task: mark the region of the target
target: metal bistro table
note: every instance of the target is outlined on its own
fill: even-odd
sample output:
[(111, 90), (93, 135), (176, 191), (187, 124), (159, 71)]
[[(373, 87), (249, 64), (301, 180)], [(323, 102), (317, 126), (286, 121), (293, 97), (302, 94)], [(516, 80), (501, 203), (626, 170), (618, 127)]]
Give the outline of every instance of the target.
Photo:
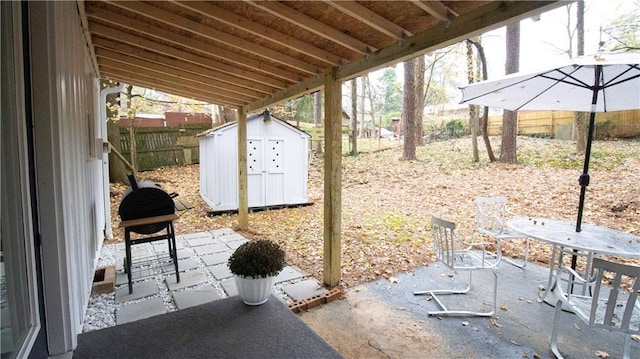
[[(584, 274), (590, 274), (591, 259), (595, 256), (607, 255), (630, 258), (640, 258), (640, 237), (627, 233), (603, 227), (585, 224), (581, 225), (581, 232), (575, 232), (575, 223), (571, 222), (545, 218), (521, 217), (515, 217), (507, 222), (509, 227), (531, 238), (547, 242), (553, 245), (552, 258), (550, 262), (550, 271), (546, 291), (539, 297), (539, 301), (544, 301), (551, 305), (555, 305), (557, 298), (554, 291), (556, 282), (555, 278), (558, 268), (562, 266), (562, 259), (565, 254), (573, 254), (587, 258)], [(586, 287), (581, 289), (585, 291)]]

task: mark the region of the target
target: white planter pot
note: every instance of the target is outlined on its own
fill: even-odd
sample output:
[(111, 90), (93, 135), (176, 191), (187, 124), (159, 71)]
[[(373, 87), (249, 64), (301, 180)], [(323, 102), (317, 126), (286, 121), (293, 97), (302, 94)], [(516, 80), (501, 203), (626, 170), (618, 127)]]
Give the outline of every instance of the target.
[(259, 305), (265, 303), (268, 299), (273, 290), (276, 278), (275, 276), (264, 278), (260, 278), (254, 279), (254, 278), (235, 275), (234, 278), (239, 295), (247, 305)]

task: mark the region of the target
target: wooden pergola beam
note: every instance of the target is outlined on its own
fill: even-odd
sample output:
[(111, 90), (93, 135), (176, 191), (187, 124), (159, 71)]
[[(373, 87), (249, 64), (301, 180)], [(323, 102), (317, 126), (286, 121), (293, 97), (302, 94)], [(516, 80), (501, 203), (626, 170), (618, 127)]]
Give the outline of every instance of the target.
[(364, 23), (382, 33), (394, 39), (399, 39), (413, 35), (412, 33), (363, 6), (353, 1), (338, 1), (324, 0), (325, 3), (354, 18)]
[(248, 230), (248, 184), (247, 161), (247, 116), (245, 111), (241, 108), (237, 112), (238, 118), (238, 169), (238, 226), (240, 230)]
[(341, 82), (337, 80), (336, 69), (334, 68), (325, 73), (324, 78), (325, 113), (324, 130), (325, 143), (324, 164), (324, 268), (323, 272), (324, 284), (330, 287), (338, 286), (341, 278), (341, 226), (342, 174), (341, 170), (342, 162), (342, 103)]

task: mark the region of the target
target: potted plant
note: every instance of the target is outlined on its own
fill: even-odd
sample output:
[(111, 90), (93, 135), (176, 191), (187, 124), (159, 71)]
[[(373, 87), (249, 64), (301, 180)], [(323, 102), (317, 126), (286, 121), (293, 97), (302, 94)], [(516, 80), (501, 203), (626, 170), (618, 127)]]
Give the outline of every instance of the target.
[(285, 266), (285, 253), (277, 243), (267, 240), (258, 240), (244, 243), (237, 248), (228, 260), (228, 267), (234, 275), (234, 279), (240, 296), (246, 305), (259, 305), (265, 303), (268, 299), (273, 290), (275, 279), (278, 274)]

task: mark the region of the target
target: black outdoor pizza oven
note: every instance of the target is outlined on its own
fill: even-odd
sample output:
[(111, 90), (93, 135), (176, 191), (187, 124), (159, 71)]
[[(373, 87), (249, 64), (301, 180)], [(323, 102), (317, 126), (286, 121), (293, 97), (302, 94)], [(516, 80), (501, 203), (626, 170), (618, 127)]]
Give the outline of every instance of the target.
[[(175, 205), (173, 199), (178, 194), (174, 193), (169, 194), (159, 185), (150, 181), (144, 181), (138, 182), (133, 174), (129, 176), (130, 187), (126, 190), (124, 194), (118, 210), (119, 215), (122, 221), (138, 219), (173, 214), (175, 211)], [(133, 227), (132, 231), (142, 234), (152, 234), (164, 229), (168, 226), (165, 222), (158, 224), (144, 225)]]

